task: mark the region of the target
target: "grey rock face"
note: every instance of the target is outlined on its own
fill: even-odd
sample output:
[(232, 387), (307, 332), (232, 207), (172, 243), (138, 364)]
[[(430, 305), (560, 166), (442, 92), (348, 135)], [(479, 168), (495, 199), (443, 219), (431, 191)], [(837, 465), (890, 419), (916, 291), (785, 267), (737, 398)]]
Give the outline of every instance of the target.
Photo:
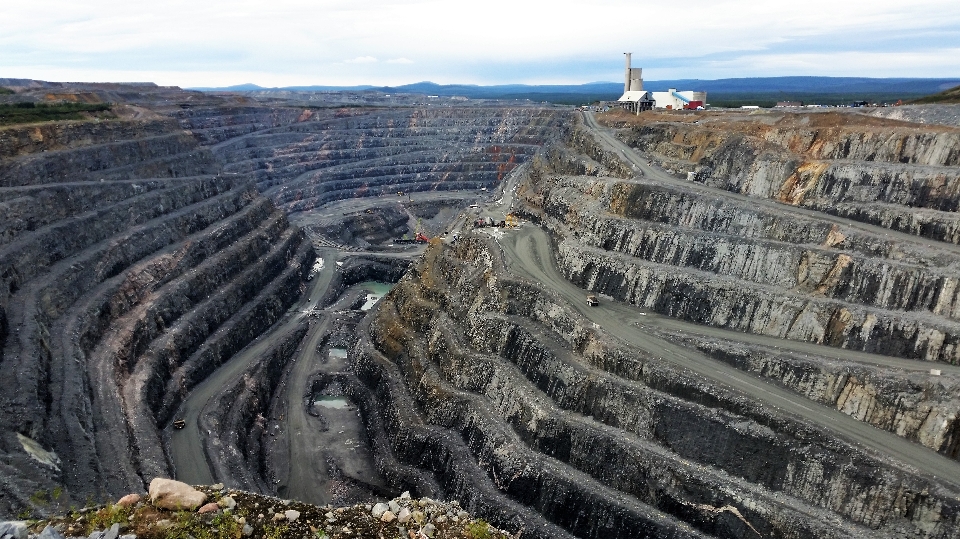
[(28, 529), (26, 523), (21, 521), (6, 521), (4, 522), (0, 522), (0, 537), (6, 538), (8, 537), (12, 539), (27, 539), (28, 535)]
[[(495, 241), (481, 234), (461, 236), (455, 244), (433, 248), (397, 286), (362, 332), (357, 370), (364, 387), (356, 389), (370, 429), (381, 437), (383, 475), (410, 479), (409, 466), (432, 472), (432, 478), (467, 506), (481, 499), (500, 528), (527, 521), (535, 536), (616, 537), (641, 528), (656, 536), (955, 537), (954, 488), (920, 475), (879, 454), (847, 443), (837, 431), (795, 418), (610, 337), (564, 298), (517, 274), (516, 261), (501, 253), (500, 245), (526, 246), (506, 232)], [(561, 272), (581, 287), (674, 317), (710, 325), (857, 349), (868, 349), (947, 362), (953, 361), (954, 303), (955, 256), (916, 240), (892, 240), (879, 231), (776, 209), (641, 177), (614, 177), (616, 160), (600, 144), (574, 143), (594, 153), (579, 157), (570, 135), (566, 148), (552, 148), (537, 156), (517, 190), (523, 213), (552, 234)], [(643, 329), (779, 384), (846, 414), (954, 456), (952, 376), (941, 390), (918, 382), (924, 377), (828, 359), (825, 355), (793, 354), (772, 345), (755, 346), (683, 330)], [(549, 255), (537, 250), (531, 257), (544, 262)]]
[[(177, 408), (184, 392), (272, 324), (295, 299), (313, 261), (312, 249), (278, 211), (242, 179), (217, 176), (219, 168), (212, 153), (170, 119), (142, 121), (119, 119), (107, 122), (78, 122), (9, 128), (0, 135), (0, 168), (7, 188), (0, 197), (0, 364), (22, 391), (3, 394), (0, 421), (4, 451), (11, 451), (0, 512), (18, 513), (31, 493), (65, 487), (73, 500), (140, 491), (153, 475), (171, 475), (159, 431)], [(17, 450), (16, 432), (25, 433), (62, 459), (61, 472), (38, 469)], [(126, 449), (134, 445), (142, 449), (137, 455)]]

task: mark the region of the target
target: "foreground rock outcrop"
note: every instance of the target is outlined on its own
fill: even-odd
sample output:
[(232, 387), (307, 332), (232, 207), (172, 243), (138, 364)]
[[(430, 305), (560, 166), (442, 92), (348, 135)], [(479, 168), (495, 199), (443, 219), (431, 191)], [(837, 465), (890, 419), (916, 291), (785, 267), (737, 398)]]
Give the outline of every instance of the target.
[(454, 501), (449, 503), (428, 498), (416, 499), (407, 493), (386, 502), (340, 507), (323, 507), (226, 488), (221, 485), (191, 487), (185, 484), (161, 478), (153, 480), (173, 484), (176, 490), (190, 490), (216, 501), (197, 509), (171, 508), (155, 501), (110, 504), (95, 506), (33, 522), (0, 522), (0, 534), (10, 531), (15, 539), (56, 539), (66, 537), (122, 537), (126, 539), (146, 539), (183, 536), (208, 537), (272, 537), (278, 539), (299, 539), (303, 537), (376, 539), (387, 536), (411, 536), (444, 539), (462, 538), (473, 539), (511, 538), (516, 536), (495, 528), (482, 520), (473, 518)]

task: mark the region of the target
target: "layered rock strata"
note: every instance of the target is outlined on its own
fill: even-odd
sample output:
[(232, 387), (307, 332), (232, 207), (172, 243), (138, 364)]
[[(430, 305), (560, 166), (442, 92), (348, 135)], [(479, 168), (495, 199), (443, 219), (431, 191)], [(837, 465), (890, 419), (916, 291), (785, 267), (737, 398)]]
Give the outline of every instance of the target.
[[(0, 234), (0, 369), (9, 376), (0, 403), (5, 463), (2, 504), (7, 508), (37, 505), (26, 499), (32, 492), (61, 491), (74, 502), (141, 488), (156, 475), (172, 475), (160, 434), (186, 392), (272, 324), (298, 296), (315, 255), (301, 232), (247, 181), (220, 175), (216, 157), (170, 119), (120, 119), (96, 123), (79, 121), (9, 127), (0, 131), (0, 202), (3, 212)], [(30, 443), (59, 457), (46, 463), (24, 451)]]
[(563, 116), (558, 111), (530, 106), (492, 107), (408, 107), (370, 111), (362, 109), (304, 109), (238, 108), (192, 109), (177, 113), (179, 123), (213, 151), (224, 167), (225, 174), (249, 177), (280, 207), (289, 212), (303, 212), (334, 201), (361, 196), (395, 195), (399, 192), (444, 191), (495, 187), (509, 172), (529, 158), (546, 141), (554, 136)]
[[(844, 537), (957, 536), (956, 488), (847, 439), (843, 433), (798, 417), (657, 357), (655, 344), (637, 349), (591, 321), (546, 283), (530, 281), (504, 247), (530, 232), (462, 235), (454, 244), (434, 244), (360, 330), (364, 336), (353, 352), (363, 386), (355, 390), (361, 401), (382, 474), (402, 486), (456, 498), (507, 528), (526, 522), (531, 535), (593, 537)], [(552, 233), (560, 273), (586, 290), (683, 320), (757, 333), (761, 344), (740, 343), (734, 331), (704, 338), (693, 331), (637, 327), (637, 333), (665, 337), (665, 347), (680, 345), (766, 379), (858, 419), (955, 458), (956, 372), (947, 365), (940, 383), (931, 380), (924, 364), (903, 359), (893, 371), (869, 365), (870, 356), (830, 361), (827, 346), (812, 354), (781, 351), (776, 337), (952, 362), (955, 320), (949, 307), (955, 258), (920, 239), (889, 238), (876, 229), (770, 209), (710, 189), (684, 189), (646, 177), (580, 128), (571, 128), (564, 144), (545, 149), (528, 167), (517, 191), (521, 212)], [(540, 267), (551, 265), (546, 251), (527, 254)], [(751, 296), (781, 310), (750, 307)]]
[[(891, 536), (915, 532), (949, 538), (956, 529), (950, 491), (872, 457), (810, 425), (806, 426), (617, 343), (566, 305), (563, 300), (508, 273), (494, 244), (475, 237), (460, 240), (455, 247), (436, 246), (400, 283), (381, 306), (356, 352), (360, 375), (380, 411), (368, 425), (374, 439), (385, 439), (384, 473), (402, 479), (411, 465), (433, 474), (434, 487), (508, 527), (526, 522), (531, 535), (558, 536), (557, 526), (578, 537), (746, 537), (753, 533), (778, 537), (826, 537)], [(523, 513), (532, 509), (542, 516), (535, 519)], [(477, 489), (483, 491), (483, 505), (475, 499)]]
[[(300, 230), (290, 226), (284, 212), (312, 210), (333, 201), (404, 192), (479, 190), (494, 186), (538, 149), (562, 121), (557, 111), (538, 106), (409, 106), (417, 100), (400, 100), (395, 108), (324, 108), (354, 99), (351, 94), (318, 101), (311, 95), (294, 96), (306, 106), (272, 98), (267, 106), (250, 97), (204, 94), (151, 85), (29, 83), (18, 87), (19, 99), (38, 101), (54, 89), (62, 98), (110, 102), (113, 119), (43, 123), (0, 130), (0, 336), (3, 350), (0, 365), (17, 389), (2, 396), (2, 431), (4, 511), (27, 507), (42, 511), (28, 493), (65, 489), (70, 499), (99, 498), (141, 488), (152, 476), (174, 473), (164, 440), (186, 396), (257, 337), (266, 334), (304, 291), (315, 256)], [(284, 395), (279, 389), (307, 329), (297, 326), (277, 335), (261, 358), (243, 366), (245, 376), (232, 380), (216, 395), (220, 405), (201, 415), (206, 456), (215, 473), (257, 491), (272, 492), (262, 431), (255, 426)], [(381, 222), (356, 222), (356, 239), (335, 237), (325, 244), (384, 242), (406, 231), (414, 210), (398, 209)], [(329, 288), (318, 292), (329, 303), (357, 276), (379, 274), (396, 280), (405, 264), (388, 259), (345, 267)], [(323, 221), (336, 230), (336, 218)], [(444, 205), (440, 198), (423, 203)]]
[(694, 181), (736, 192), (774, 200), (941, 241), (960, 242), (959, 221), (955, 213), (960, 185), (957, 167), (960, 162), (960, 130), (949, 126), (913, 123), (852, 113), (818, 113), (771, 113), (740, 117), (705, 115), (695, 121), (650, 115), (633, 128), (632, 123), (614, 122), (632, 126), (622, 133), (623, 140), (680, 174), (689, 174)]
[(565, 272), (574, 281), (588, 288), (665, 314), (696, 322), (782, 338), (811, 341), (840, 347), (950, 363), (958, 362), (957, 260), (960, 253), (953, 245), (889, 232), (813, 212), (793, 212), (779, 209), (776, 204), (756, 205), (748, 199), (723, 196), (723, 192), (675, 180), (667, 181), (641, 175), (629, 179), (569, 177), (534, 184), (529, 200), (538, 211), (577, 233), (558, 249)]

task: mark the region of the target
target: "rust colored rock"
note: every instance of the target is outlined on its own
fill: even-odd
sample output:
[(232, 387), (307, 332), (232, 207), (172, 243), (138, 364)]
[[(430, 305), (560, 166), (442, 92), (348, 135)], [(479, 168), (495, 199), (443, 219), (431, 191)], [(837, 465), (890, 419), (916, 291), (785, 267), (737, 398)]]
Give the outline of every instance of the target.
[(215, 502), (211, 502), (202, 506), (197, 512), (201, 514), (213, 513), (219, 511), (219, 505)]
[(158, 477), (152, 480), (149, 489), (150, 501), (155, 507), (174, 510), (193, 510), (202, 505), (207, 500), (207, 495), (182, 482)]

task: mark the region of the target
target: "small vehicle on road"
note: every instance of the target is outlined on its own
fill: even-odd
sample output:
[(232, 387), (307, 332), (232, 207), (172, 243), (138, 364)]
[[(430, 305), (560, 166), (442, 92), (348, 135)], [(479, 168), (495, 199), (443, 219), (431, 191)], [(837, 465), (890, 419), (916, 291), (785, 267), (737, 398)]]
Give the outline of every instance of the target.
[(599, 302), (596, 295), (592, 294), (588, 294), (586, 298), (589, 306), (594, 307), (599, 305)]
[(175, 429), (179, 430), (184, 428), (186, 424), (186, 423), (184, 419), (176, 419), (172, 424)]

